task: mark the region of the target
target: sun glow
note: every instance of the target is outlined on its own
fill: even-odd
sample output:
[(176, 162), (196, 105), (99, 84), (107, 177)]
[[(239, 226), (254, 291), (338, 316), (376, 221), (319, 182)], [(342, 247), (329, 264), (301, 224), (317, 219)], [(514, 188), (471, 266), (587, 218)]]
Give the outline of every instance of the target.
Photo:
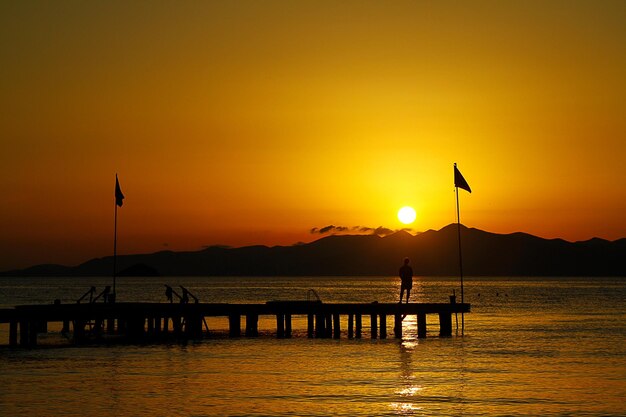
[(404, 207), (403, 207), (399, 210), (397, 215), (399, 220), (404, 224), (410, 224), (414, 222), (416, 218), (416, 213), (415, 211), (412, 207), (406, 206)]

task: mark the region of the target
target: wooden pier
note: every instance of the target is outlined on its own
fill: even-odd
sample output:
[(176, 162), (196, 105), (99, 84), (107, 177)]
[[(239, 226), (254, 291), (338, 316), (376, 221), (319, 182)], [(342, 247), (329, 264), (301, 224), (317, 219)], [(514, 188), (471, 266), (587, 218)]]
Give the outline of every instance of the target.
[[(342, 332), (349, 338), (364, 338), (364, 322), (369, 325), (369, 336), (373, 339), (384, 339), (388, 337), (389, 317), (393, 319), (393, 337), (402, 338), (402, 321), (407, 316), (417, 316), (417, 337), (426, 337), (426, 316), (430, 314), (439, 316), (439, 336), (452, 336), (452, 315), (456, 313), (468, 313), (471, 305), (456, 303), (452, 299), (450, 303), (324, 303), (317, 301), (270, 301), (264, 304), (192, 303), (106, 303), (27, 305), (8, 309), (0, 309), (0, 323), (9, 323), (9, 346), (36, 347), (38, 335), (47, 331), (48, 323), (55, 322), (63, 323), (63, 333), (72, 334), (72, 341), (78, 344), (110, 338), (132, 342), (155, 342), (160, 340), (183, 339), (200, 339), (212, 335), (204, 319), (208, 317), (223, 317), (228, 319), (228, 337), (255, 337), (259, 335), (259, 316), (275, 317), (275, 334), (279, 339), (292, 337), (292, 317), (297, 316), (305, 317), (307, 324), (306, 333), (309, 338), (341, 338)], [(347, 323), (347, 329), (341, 329), (342, 323)], [(246, 324), (242, 331), (242, 318)]]

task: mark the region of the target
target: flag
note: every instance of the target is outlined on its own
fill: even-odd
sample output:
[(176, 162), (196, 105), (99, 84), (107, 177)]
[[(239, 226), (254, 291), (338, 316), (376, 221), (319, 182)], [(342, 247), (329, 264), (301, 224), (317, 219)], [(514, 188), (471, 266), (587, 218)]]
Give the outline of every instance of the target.
[(117, 176), (117, 174), (116, 173), (116, 178), (115, 195), (116, 205), (120, 207), (123, 205), (123, 199), (125, 198), (121, 190)]
[(455, 163), (454, 168), (454, 179), (455, 187), (461, 188), (471, 193), (471, 189), (467, 182), (457, 168)]

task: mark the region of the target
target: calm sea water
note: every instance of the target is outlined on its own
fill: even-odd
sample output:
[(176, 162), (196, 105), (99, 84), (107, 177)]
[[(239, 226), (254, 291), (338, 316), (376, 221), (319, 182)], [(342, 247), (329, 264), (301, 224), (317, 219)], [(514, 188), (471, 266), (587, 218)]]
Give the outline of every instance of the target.
[[(373, 416), (377, 415), (456, 416), (585, 416), (626, 415), (626, 279), (595, 279), (573, 278), (545, 279), (467, 278), (465, 288), (466, 301), (472, 303), (472, 313), (465, 316), (465, 337), (439, 338), (437, 318), (428, 321), (428, 338), (417, 340), (414, 316), (404, 320), (404, 339), (370, 340), (367, 327), (361, 340), (306, 339), (305, 319), (296, 319), (293, 326), (301, 331), (289, 340), (273, 339), (274, 321), (270, 318), (260, 321), (261, 337), (254, 339), (220, 337), (187, 344), (62, 348), (64, 340), (54, 325), (41, 342), (56, 347), (25, 350), (0, 347), (0, 416), (265, 416)], [(400, 288), (397, 278), (180, 278), (123, 278), (118, 280), (119, 301), (165, 301), (163, 283), (186, 286), (204, 302), (264, 302), (270, 300), (305, 299), (308, 288), (315, 289), (324, 302), (395, 302)], [(0, 307), (49, 302), (56, 298), (72, 303), (92, 285), (102, 288), (110, 282), (104, 279), (34, 279), (0, 278)], [(459, 285), (455, 279), (416, 278), (413, 301), (444, 302)], [(0, 327), (0, 344), (8, 344), (7, 326)], [(227, 328), (226, 320), (212, 319), (211, 328)]]

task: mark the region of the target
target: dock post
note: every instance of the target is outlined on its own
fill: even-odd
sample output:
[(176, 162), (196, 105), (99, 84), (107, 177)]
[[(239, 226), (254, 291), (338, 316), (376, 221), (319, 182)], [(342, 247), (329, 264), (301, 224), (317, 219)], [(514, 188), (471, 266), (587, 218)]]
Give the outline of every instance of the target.
[(307, 319), (307, 337), (309, 338), (313, 338), (314, 336), (314, 315), (312, 314), (308, 314)]
[(241, 333), (241, 328), (240, 315), (238, 314), (230, 314), (229, 317), (229, 337), (240, 337)]
[(12, 348), (13, 347), (17, 346), (17, 336), (18, 324), (16, 320), (11, 320), (10, 323), (9, 340), (9, 344)]
[(48, 322), (45, 320), (41, 321), (38, 321), (34, 322), (34, 326), (36, 330), (37, 333), (47, 333), (48, 331)]
[(149, 337), (152, 337), (154, 333), (154, 318), (152, 317), (148, 317), (147, 320), (147, 332)]
[(401, 314), (395, 314), (394, 317), (394, 334), (395, 338), (401, 339), (402, 337), (402, 318)]
[(246, 337), (254, 337), (258, 336), (258, 316), (259, 315), (250, 313), (246, 315), (246, 326), (245, 333)]
[(25, 320), (20, 320), (19, 324), (20, 332), (19, 330), (20, 336), (20, 346), (24, 347), (28, 347), (29, 329), (29, 322)]
[(162, 317), (158, 316), (154, 318), (154, 332), (155, 336), (159, 336), (161, 333), (161, 318)]
[(325, 316), (325, 333), (324, 337), (327, 338), (331, 338), (332, 336), (332, 316), (330, 313)]
[[(167, 334), (169, 331), (169, 319), (166, 315), (163, 319), (163, 333)], [(119, 324), (118, 325), (119, 327)]]
[(384, 313), (380, 315), (380, 337), (381, 339), (385, 339), (387, 338), (386, 319), (386, 313), (385, 315)]
[(182, 316), (181, 327), (181, 333), (184, 337), (184, 339), (189, 339), (193, 338), (192, 332), (193, 326), (191, 315), (187, 314), (184, 316)]
[(172, 325), (173, 331), (176, 337), (179, 337), (181, 333), (181, 317), (179, 316), (173, 316), (172, 319)]
[(117, 333), (120, 334), (125, 334), (126, 332), (126, 321), (125, 319), (120, 317), (120, 318), (117, 319)]
[(356, 314), (355, 319), (356, 324), (355, 325), (355, 336), (358, 340), (359, 339), (362, 337), (362, 315), (360, 314)]
[(28, 346), (36, 346), (37, 344), (37, 335), (39, 328), (39, 323), (37, 322), (30, 322), (29, 327), (30, 334), (29, 335)]
[(452, 335), (452, 317), (451, 313), (440, 312), (439, 314), (440, 328), (440, 336), (446, 337)]
[(418, 338), (425, 338), (427, 333), (426, 324), (426, 314), (422, 313), (417, 314), (418, 326)]
[[(109, 335), (110, 334), (114, 333), (115, 329), (115, 319), (111, 318), (108, 318), (106, 321), (106, 331)], [(66, 322), (64, 320), (64, 327), (65, 329), (65, 324)]]
[(94, 321), (94, 325), (92, 331), (95, 336), (99, 338), (101, 336), (104, 324), (104, 323), (103, 319), (95, 319)]
[(348, 338), (351, 339), (354, 337), (354, 316), (353, 314), (349, 314), (348, 317)]
[(75, 344), (78, 344), (83, 342), (85, 338), (85, 321), (81, 320), (74, 320), (73, 323), (73, 339)]
[(285, 317), (285, 337), (287, 338), (291, 338), (292, 334), (292, 318), (291, 314), (286, 314)]
[(285, 318), (283, 314), (278, 314), (276, 315), (277, 327), (277, 337), (280, 338), (284, 338), (285, 336)]
[(370, 315), (371, 329), (371, 337), (372, 339), (376, 339), (378, 336), (378, 331), (377, 316), (376, 314), (372, 314)]
[(323, 338), (325, 334), (325, 317), (322, 313), (318, 313), (315, 317), (315, 337), (318, 338)]
[(333, 316), (333, 336), (335, 339), (339, 339), (341, 330), (340, 327), (340, 317), (339, 313), (334, 313)]

